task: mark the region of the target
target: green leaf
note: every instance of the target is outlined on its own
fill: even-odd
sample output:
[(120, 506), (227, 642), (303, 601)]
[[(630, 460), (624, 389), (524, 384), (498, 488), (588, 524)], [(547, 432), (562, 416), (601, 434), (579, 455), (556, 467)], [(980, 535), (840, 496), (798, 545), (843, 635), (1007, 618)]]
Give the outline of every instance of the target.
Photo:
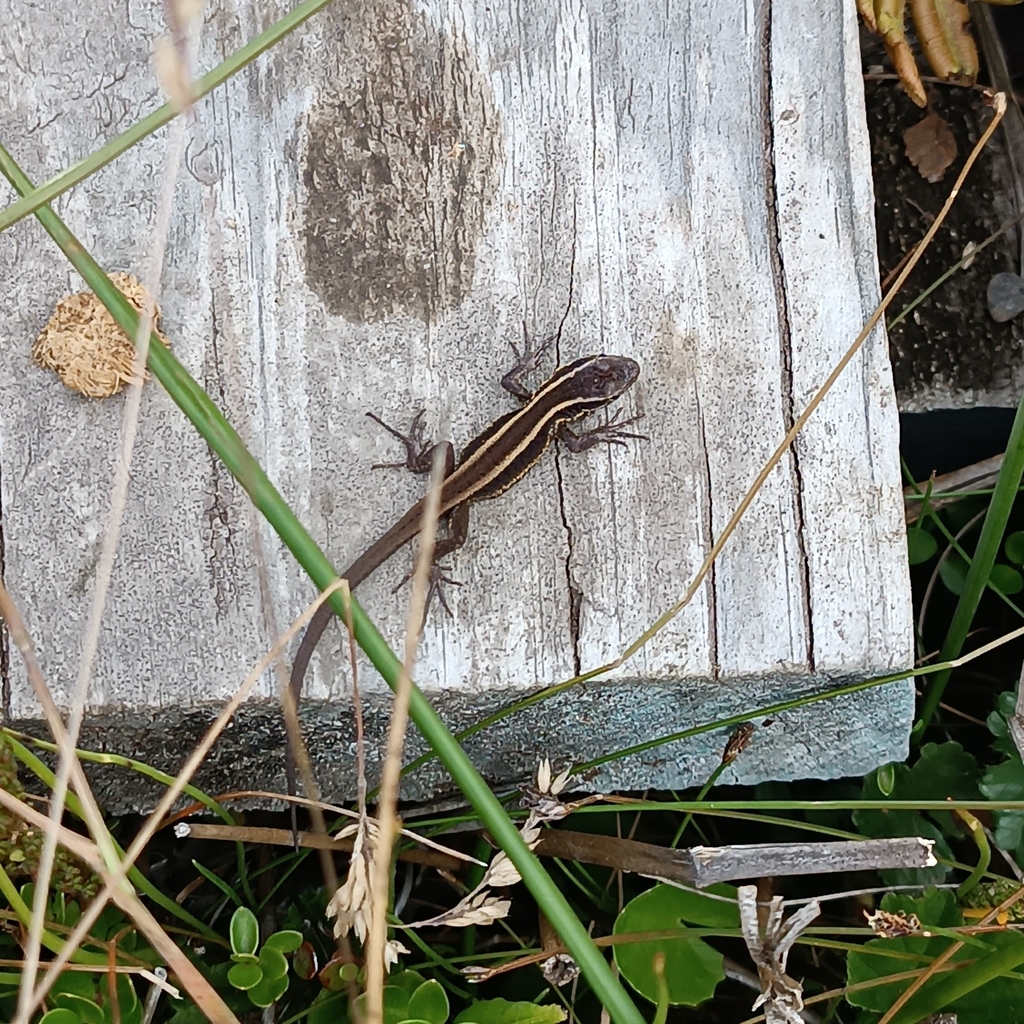
[(288, 962), (284, 954), (278, 950), (267, 946), (260, 949), (259, 963), (265, 978), (273, 980), (285, 976), (288, 970)]
[(389, 976), (388, 985), (402, 988), (410, 997), (427, 979), (420, 973), (412, 969), (403, 969)]
[[(851, 986), (878, 979), (903, 971), (924, 967), (947, 948), (952, 940), (942, 937), (911, 936), (897, 939), (874, 939), (847, 955), (847, 985)], [(895, 893), (886, 895), (881, 902), (881, 909), (893, 913), (916, 914), (923, 925), (950, 928), (961, 925), (963, 920), (951, 891), (932, 888), (916, 899)], [(883, 1013), (910, 984), (909, 980), (847, 992), (846, 998), (852, 1005)], [(953, 959), (965, 959), (977, 954), (964, 948)]]
[(288, 988), (288, 980), (287, 975), (273, 979), (264, 977), (259, 983), (247, 992), (249, 998), (254, 1005), (263, 1008), (271, 1006), (284, 995)]
[[(407, 1020), (417, 1016), (409, 1010), (411, 995), (404, 987), (388, 984), (383, 989), (384, 1011), (384, 1024), (401, 1024)], [(365, 1019), (365, 1013), (357, 1019)]]
[(1015, 712), (1016, 691), (1005, 691), (996, 696), (995, 709), (987, 716), (986, 725), (995, 738), (992, 745), (993, 749), (1012, 758), (1020, 758), (1009, 732), (1007, 718)]
[[(864, 800), (894, 799), (910, 800), (976, 799), (979, 794), (977, 782), (979, 772), (976, 760), (956, 742), (924, 744), (915, 766), (894, 765), (892, 790), (882, 794), (876, 772), (865, 777), (862, 792)], [(941, 859), (955, 859), (943, 835), (959, 838), (963, 829), (951, 813), (930, 811), (927, 817), (915, 811), (860, 810), (853, 813), (854, 823), (863, 835), (875, 838), (892, 838), (906, 836), (919, 836), (936, 840), (935, 855)], [(881, 875), (887, 885), (908, 885), (941, 882), (951, 870), (941, 864), (931, 869), (882, 871)]]
[[(143, 1007), (137, 996), (131, 978), (126, 975), (117, 975), (116, 986), (120, 1024), (141, 1024), (143, 1013)], [(114, 1017), (109, 1002), (103, 1006), (105, 1024), (114, 1024)]]
[[(979, 786), (981, 793), (991, 800), (1024, 800), (1024, 765), (1015, 751), (1009, 759), (987, 770)], [(995, 827), (995, 838), (998, 846), (1010, 852), (1018, 859), (1024, 849), (1024, 811), (994, 811), (993, 816)]]
[(1016, 569), (1001, 563), (996, 563), (992, 568), (989, 578), (989, 582), (1004, 594), (1009, 596), (1019, 593), (1024, 587), (1024, 578)]
[(891, 763), (879, 767), (876, 772), (876, 783), (881, 794), (887, 798), (891, 796), (895, 786), (895, 764)]
[(94, 978), (91, 974), (75, 971), (63, 971), (52, 985), (51, 992), (54, 997), (62, 993), (74, 994), (86, 999), (92, 999), (96, 993), (96, 988)]
[(1024, 565), (1024, 531), (1018, 531), (1008, 535), (1005, 539), (1004, 544), (1004, 551), (1006, 556), (1009, 561), (1018, 565)]
[(731, 927), (738, 927), (738, 909), (725, 903), (720, 903), (731, 915), (710, 905), (718, 903), (698, 894), (660, 884), (629, 902), (616, 919), (613, 931), (616, 936), (654, 931), (676, 931), (679, 937), (642, 942), (614, 945), (613, 955), (621, 973), (636, 991), (654, 1004), (659, 1000), (659, 983), (652, 966), (653, 957), (660, 952), (665, 958), (664, 978), (667, 982), (669, 1002), (674, 1005), (696, 1005), (712, 997), (719, 981), (724, 978), (722, 955), (701, 939), (689, 937), (681, 919), (697, 914), (716, 919), (712, 927), (723, 926), (719, 923), (728, 917)]
[(917, 565), (929, 561), (936, 553), (938, 545), (935, 537), (926, 530), (919, 528), (908, 530), (907, 536), (909, 565)]
[(76, 1020), (82, 1024), (104, 1024), (104, 1013), (100, 1006), (92, 999), (69, 993), (62, 993), (53, 997), (55, 1005), (69, 1010), (75, 1014)]
[(951, 551), (941, 562), (939, 568), (939, 575), (946, 588), (955, 595), (960, 596), (964, 592), (969, 566), (965, 559), (957, 551)]
[(559, 1024), (567, 1018), (566, 1010), (556, 1005), (539, 1005), (529, 1002), (512, 1002), (499, 998), (478, 1001), (460, 1013), (452, 1024)]
[(284, 954), (291, 953), (298, 949), (302, 944), (304, 940), (302, 932), (285, 929), (276, 932), (267, 937), (264, 943), (264, 948), (270, 947), (279, 951)]
[(45, 1013), (38, 1024), (79, 1024), (78, 1016), (71, 1010), (63, 1007), (58, 1007)]
[(198, 861), (194, 859), (191, 862), (195, 870), (200, 874), (216, 888), (226, 897), (239, 908), (243, 907), (243, 901), (239, 895), (226, 881), (221, 878), (214, 872)]
[(437, 980), (429, 980), (417, 988), (409, 999), (407, 1013), (409, 1018), (421, 1019), (432, 1024), (445, 1024), (448, 1018), (450, 1010), (449, 1001), (444, 989)]
[(253, 912), (246, 907), (240, 906), (234, 912), (231, 919), (229, 931), (231, 947), (234, 953), (255, 954), (259, 945), (259, 929), (257, 920)]
[(242, 991), (249, 991), (263, 980), (263, 972), (258, 963), (244, 962), (235, 964), (228, 970), (228, 981), (233, 987)]

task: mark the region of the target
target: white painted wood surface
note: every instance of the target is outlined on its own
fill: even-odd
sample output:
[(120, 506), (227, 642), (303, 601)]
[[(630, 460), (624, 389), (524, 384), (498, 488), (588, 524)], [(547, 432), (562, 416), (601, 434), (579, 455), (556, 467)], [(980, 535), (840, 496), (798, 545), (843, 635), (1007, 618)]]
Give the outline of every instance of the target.
[[(402, 426), (419, 406), (460, 445), (510, 405), (497, 383), (515, 341), (556, 334), (560, 361), (597, 350), (634, 356), (644, 367), (624, 411), (643, 413), (648, 442), (575, 456), (556, 451), (503, 498), (474, 507), (470, 541), (452, 561), (451, 619), (430, 615), (416, 677), (448, 719), (460, 727), (516, 698), (612, 659), (678, 598), (761, 466), (859, 329), (877, 298), (872, 196), (852, 0), (841, 11), (805, 0), (726, 5), (554, 3), (355, 4), (340, 0), (201, 103), (190, 125), (160, 303), (175, 352), (220, 405), (337, 566), (342, 568), (420, 494), (421, 479), (368, 467), (397, 457), (397, 445), (363, 415), (369, 409)], [(846, 680), (900, 669), (911, 662), (911, 619), (897, 454), (898, 426), (883, 334), (874, 334), (760, 494), (696, 600), (609, 681), (570, 692), (477, 738), (474, 756), (496, 781), (522, 777), (539, 755), (581, 762), (644, 740)], [(174, 767), (197, 729), (313, 593), (302, 573), (158, 385), (147, 388), (125, 527), (91, 697), (90, 739)], [(29, 346), (57, 299), (81, 285), (37, 225), (27, 220), (0, 236), (4, 302), (0, 307), (0, 483), (5, 581), (26, 613), (51, 686), (65, 694), (74, 679), (110, 487), (123, 400), (83, 401), (29, 363)], [(35, 181), (42, 181), (125, 129), (160, 101), (147, 62), (163, 5), (99, 3), (86, 30), (65, 0), (34, 5), (0, 0), (1, 138)], [(730, 771), (737, 780), (852, 774), (903, 754), (911, 712), (910, 686), (901, 684), (780, 716)], [(161, 131), (55, 203), (89, 249), (108, 270), (141, 268), (167, 139)], [(325, 638), (304, 709), (328, 792), (351, 793), (350, 679), (339, 630)], [(210, 787), (271, 782), (281, 774), (275, 681), (208, 765)], [(604, 766), (594, 785), (688, 785), (715, 768), (724, 732)], [(197, 70), (206, 71), (288, 9), (245, 0), (208, 8)], [(360, 589), (359, 600), (396, 645), (404, 628), (405, 600), (390, 593), (412, 557), (402, 552)], [(7, 718), (22, 722), (38, 717), (18, 656), (8, 655)], [(122, 778), (104, 783), (112, 806), (146, 803)], [(445, 785), (440, 774), (420, 774), (405, 792), (423, 797)], [(370, 735), (382, 728), (384, 698), (370, 701)], [(378, 693), (383, 686), (367, 666), (360, 685)]]

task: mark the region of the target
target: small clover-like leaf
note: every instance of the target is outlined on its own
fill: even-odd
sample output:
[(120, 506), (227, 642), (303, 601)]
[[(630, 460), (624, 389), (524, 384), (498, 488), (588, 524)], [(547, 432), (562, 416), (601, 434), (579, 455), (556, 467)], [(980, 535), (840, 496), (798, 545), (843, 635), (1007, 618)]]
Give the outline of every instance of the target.
[(955, 595), (959, 596), (963, 594), (969, 567), (965, 559), (959, 553), (952, 551), (939, 564), (939, 575), (946, 588)]
[(264, 948), (271, 947), (285, 954), (291, 953), (299, 949), (303, 942), (303, 936), (301, 932), (289, 929), (285, 929), (276, 932), (267, 937), (264, 943)]
[(1024, 587), (1024, 578), (1019, 571), (1007, 565), (1001, 563), (997, 563), (992, 566), (989, 578), (990, 583), (1005, 595), (1013, 595), (1019, 593)]
[(1004, 541), (1004, 550), (1006, 557), (1009, 561), (1018, 565), (1024, 565), (1024, 531), (1017, 531), (1008, 535)]
[(935, 537), (925, 529), (915, 528), (908, 531), (907, 537), (909, 565), (917, 565), (929, 561), (936, 553), (938, 545)]
[(404, 969), (391, 975), (388, 981), (388, 986), (403, 988), (410, 997), (427, 979), (420, 973), (412, 969)]
[(79, 1020), (75, 1012), (65, 1007), (58, 1007), (47, 1012), (40, 1020), (40, 1024), (80, 1024)]
[(263, 971), (258, 963), (245, 962), (234, 964), (228, 972), (228, 981), (233, 987), (242, 991), (249, 991), (263, 980)]
[(287, 991), (288, 985), (287, 975), (273, 979), (264, 977), (257, 985), (248, 990), (247, 994), (251, 1002), (258, 1007), (265, 1008), (271, 1006)]
[(260, 950), (259, 959), (259, 964), (264, 977), (272, 980), (285, 976), (288, 969), (288, 962), (285, 956), (281, 951), (265, 944)]
[(229, 933), (232, 951), (236, 953), (254, 954), (259, 946), (259, 929), (257, 920), (253, 912), (246, 907), (238, 907), (233, 914), (230, 922)]

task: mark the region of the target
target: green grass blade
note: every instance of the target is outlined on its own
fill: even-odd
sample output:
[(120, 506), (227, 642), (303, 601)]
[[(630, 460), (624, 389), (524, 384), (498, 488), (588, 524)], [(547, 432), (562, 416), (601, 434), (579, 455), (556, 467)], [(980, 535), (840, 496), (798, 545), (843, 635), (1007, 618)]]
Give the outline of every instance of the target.
[[(1005, 530), (1024, 471), (1024, 394), (1017, 409), (1004, 459), (965, 582), (964, 590), (959, 599), (939, 655), (940, 663), (959, 657), (1003, 539)], [(928, 684), (912, 734), (915, 741), (919, 742), (937, 709), (952, 669), (944, 669), (933, 677)]]
[[(409, 715), (500, 846), (504, 850), (582, 970), (595, 994), (617, 1024), (644, 1024), (642, 1016), (560, 891), (525, 844), (508, 815), (419, 689), (412, 686)], [(150, 342), (148, 367), (253, 500), (255, 504), (319, 589), (324, 590), (338, 577), (334, 569), (214, 403), (154, 334)], [(138, 319), (136, 311), (48, 205), (35, 210), (37, 218), (129, 337), (134, 340)], [(333, 610), (344, 619), (350, 614), (356, 641), (392, 690), (397, 687), (402, 665), (370, 619), (356, 601), (337, 589), (328, 600)], [(22, 196), (33, 186), (4, 147), (0, 145), (0, 170)]]

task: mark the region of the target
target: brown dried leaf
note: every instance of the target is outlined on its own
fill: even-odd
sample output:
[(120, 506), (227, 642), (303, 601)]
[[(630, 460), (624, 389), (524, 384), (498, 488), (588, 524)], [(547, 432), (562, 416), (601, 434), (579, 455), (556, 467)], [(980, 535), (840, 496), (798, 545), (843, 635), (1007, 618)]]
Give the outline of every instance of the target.
[(967, 6), (957, 0), (910, 0), (912, 16), (917, 34), (926, 57), (937, 78), (973, 85), (978, 71), (978, 58), (976, 46), (968, 28), (970, 16)]
[(856, 0), (856, 7), (865, 25), (871, 32), (876, 33), (878, 32), (875, 16), (874, 5), (873, 0)]
[(880, 910), (872, 914), (865, 910), (864, 915), (869, 925), (876, 935), (885, 938), (894, 938), (903, 937), (920, 933), (921, 929), (920, 921), (915, 914), (898, 913)]
[(876, 25), (885, 45), (887, 52), (908, 96), (918, 106), (924, 108), (927, 104), (927, 98), (916, 64), (905, 35), (905, 0), (876, 0), (875, 5)]
[(931, 113), (903, 133), (907, 157), (925, 179), (932, 183), (940, 181), (957, 155), (956, 142), (945, 120), (937, 114)]

